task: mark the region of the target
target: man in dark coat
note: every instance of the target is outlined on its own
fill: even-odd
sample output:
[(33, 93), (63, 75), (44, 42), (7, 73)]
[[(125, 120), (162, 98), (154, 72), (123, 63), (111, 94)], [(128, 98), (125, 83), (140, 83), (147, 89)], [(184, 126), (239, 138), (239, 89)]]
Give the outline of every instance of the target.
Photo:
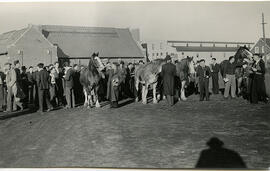
[(265, 75), (265, 64), (263, 60), (261, 59), (261, 55), (259, 54), (254, 54), (253, 59), (254, 57), (255, 62), (251, 68), (253, 72), (251, 75), (251, 85), (250, 89), (251, 91), (250, 96), (251, 94), (250, 101), (252, 103), (258, 103), (258, 101), (262, 101), (266, 103), (267, 103), (267, 100), (265, 90), (264, 73)]
[(167, 63), (162, 66), (161, 77), (162, 75), (163, 83), (163, 92), (166, 97), (167, 101), (170, 106), (174, 105), (175, 86), (176, 66), (172, 63), (171, 57), (168, 54), (165, 59)]
[(65, 80), (65, 93), (67, 104), (66, 108), (73, 108), (75, 107), (75, 103), (74, 86), (74, 73), (75, 73), (72, 67), (70, 67), (68, 63), (66, 63), (64, 64), (65, 72), (64, 78)]
[(28, 83), (29, 85), (26, 71), (26, 67), (24, 66), (22, 66), (21, 69), (21, 75), (20, 75), (21, 77), (22, 89), (25, 95), (25, 97), (26, 98), (22, 99), (22, 102), (25, 104), (23, 105), (27, 105), (29, 96), (28, 95)]
[(205, 96), (207, 102), (209, 99), (209, 84), (210, 72), (210, 68), (207, 66), (205, 66), (205, 60), (203, 59), (201, 60), (200, 61), (199, 65), (196, 70), (197, 76), (199, 79), (199, 83), (200, 97), (200, 101), (203, 101)]
[[(118, 107), (119, 95), (120, 91), (119, 93), (119, 84), (118, 84), (113, 81), (115, 77), (118, 73), (119, 72), (118, 69), (118, 65), (120, 64), (114, 63), (113, 63), (111, 67), (111, 69), (107, 70), (108, 79), (107, 86), (107, 99), (110, 100), (110, 104), (111, 108), (116, 108)], [(118, 82), (120, 82), (119, 79)]]
[(216, 58), (212, 58), (212, 64), (210, 65), (211, 69), (212, 82), (213, 88), (212, 87), (213, 94), (219, 94), (219, 72), (220, 68), (219, 64), (216, 63)]
[(37, 84), (38, 88), (39, 102), (39, 112), (43, 112), (43, 99), (45, 99), (46, 104), (48, 108), (47, 111), (49, 111), (53, 109), (53, 107), (50, 102), (49, 97), (49, 87), (50, 77), (48, 72), (44, 69), (44, 64), (39, 62), (38, 67), (39, 72), (37, 74)]
[(55, 62), (54, 66), (56, 71), (56, 75), (55, 79), (56, 83), (56, 96), (58, 100), (58, 104), (56, 105), (60, 106), (64, 104), (65, 102), (64, 96), (64, 92), (63, 79), (62, 81), (63, 77), (64, 73), (63, 74), (63, 69), (59, 67), (59, 62), (57, 62), (59, 61)]
[(34, 90), (35, 86), (34, 88), (35, 83), (35, 79), (33, 69), (32, 65), (31, 67), (30, 65), (29, 70), (27, 73), (28, 85), (28, 101), (31, 105), (33, 103), (34, 97)]

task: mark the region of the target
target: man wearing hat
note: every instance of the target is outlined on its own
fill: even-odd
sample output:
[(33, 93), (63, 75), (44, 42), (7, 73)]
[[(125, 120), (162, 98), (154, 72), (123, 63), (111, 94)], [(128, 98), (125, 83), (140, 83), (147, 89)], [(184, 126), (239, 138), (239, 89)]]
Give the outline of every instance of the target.
[(53, 108), (50, 102), (49, 97), (49, 85), (50, 77), (48, 72), (44, 69), (44, 65), (43, 63), (39, 63), (38, 66), (37, 81), (38, 90), (39, 100), (39, 112), (43, 112), (43, 99), (45, 99), (46, 104), (48, 108), (47, 111), (49, 111), (53, 109)]
[(110, 107), (113, 108), (118, 108), (119, 94), (119, 83), (120, 81), (118, 76), (117, 78), (119, 64), (117, 62), (113, 62), (110, 69), (107, 70), (106, 74), (108, 75), (107, 90), (107, 98), (110, 102)]
[(65, 81), (65, 93), (67, 105), (66, 108), (73, 108), (75, 107), (75, 103), (74, 86), (74, 75), (75, 73), (73, 69), (69, 64), (70, 63), (66, 62), (64, 64), (65, 73), (64, 77)]
[(163, 80), (163, 92), (166, 97), (167, 101), (170, 106), (173, 106), (174, 104), (175, 86), (176, 67), (172, 62), (171, 58), (168, 54), (165, 59), (166, 61), (166, 65), (165, 63), (162, 67), (161, 75)]
[(197, 76), (199, 79), (199, 83), (200, 97), (200, 101), (203, 101), (205, 97), (207, 102), (209, 99), (209, 82), (210, 74), (211, 72), (209, 67), (207, 66), (205, 66), (205, 61), (206, 60), (202, 59), (199, 61), (199, 65), (196, 70)]

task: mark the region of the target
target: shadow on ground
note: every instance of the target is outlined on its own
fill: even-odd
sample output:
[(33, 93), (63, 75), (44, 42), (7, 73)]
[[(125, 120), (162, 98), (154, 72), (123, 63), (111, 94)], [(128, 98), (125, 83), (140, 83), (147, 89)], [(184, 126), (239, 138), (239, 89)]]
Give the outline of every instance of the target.
[(209, 148), (202, 151), (200, 155), (199, 159), (195, 167), (198, 168), (246, 168), (246, 164), (238, 153), (234, 151), (223, 147), (224, 143), (219, 139), (215, 137), (213, 137), (207, 142), (207, 146), (209, 146)]

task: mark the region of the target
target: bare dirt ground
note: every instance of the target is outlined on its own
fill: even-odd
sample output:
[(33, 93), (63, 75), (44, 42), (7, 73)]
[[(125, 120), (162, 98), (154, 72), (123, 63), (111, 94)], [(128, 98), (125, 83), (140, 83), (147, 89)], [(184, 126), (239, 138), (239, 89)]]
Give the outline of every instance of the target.
[(239, 153), (248, 168), (268, 168), (270, 164), (270, 104), (264, 104), (252, 105), (242, 99), (224, 101), (221, 95), (211, 97), (211, 102), (199, 102), (198, 97), (194, 95), (185, 102), (179, 102), (170, 109), (163, 100), (158, 104), (152, 104), (144, 105), (140, 103), (131, 103), (117, 109), (111, 109), (107, 106), (97, 109), (86, 109), (82, 107), (66, 110), (62, 109), (43, 114), (37, 113), (31, 113), (9, 118), (2, 117), (0, 121), (0, 167), (102, 167), (171, 168), (194, 168), (202, 150), (207, 148), (206, 143), (211, 137), (217, 137), (224, 142), (225, 147)]

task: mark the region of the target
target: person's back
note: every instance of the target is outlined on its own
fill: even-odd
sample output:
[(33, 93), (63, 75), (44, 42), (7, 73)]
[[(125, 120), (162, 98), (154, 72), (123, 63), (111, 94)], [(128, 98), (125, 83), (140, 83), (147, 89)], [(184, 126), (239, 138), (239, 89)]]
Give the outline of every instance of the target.
[(37, 73), (38, 81), (38, 85), (39, 89), (43, 90), (48, 89), (49, 89), (49, 73), (45, 70), (43, 69)]
[(163, 75), (174, 77), (176, 69), (176, 66), (174, 64), (170, 63), (165, 63), (167, 64), (164, 64), (162, 68), (163, 72)]
[(66, 76), (65, 74), (66, 87), (73, 88), (74, 86), (74, 70), (71, 68), (70, 67), (67, 71)]

